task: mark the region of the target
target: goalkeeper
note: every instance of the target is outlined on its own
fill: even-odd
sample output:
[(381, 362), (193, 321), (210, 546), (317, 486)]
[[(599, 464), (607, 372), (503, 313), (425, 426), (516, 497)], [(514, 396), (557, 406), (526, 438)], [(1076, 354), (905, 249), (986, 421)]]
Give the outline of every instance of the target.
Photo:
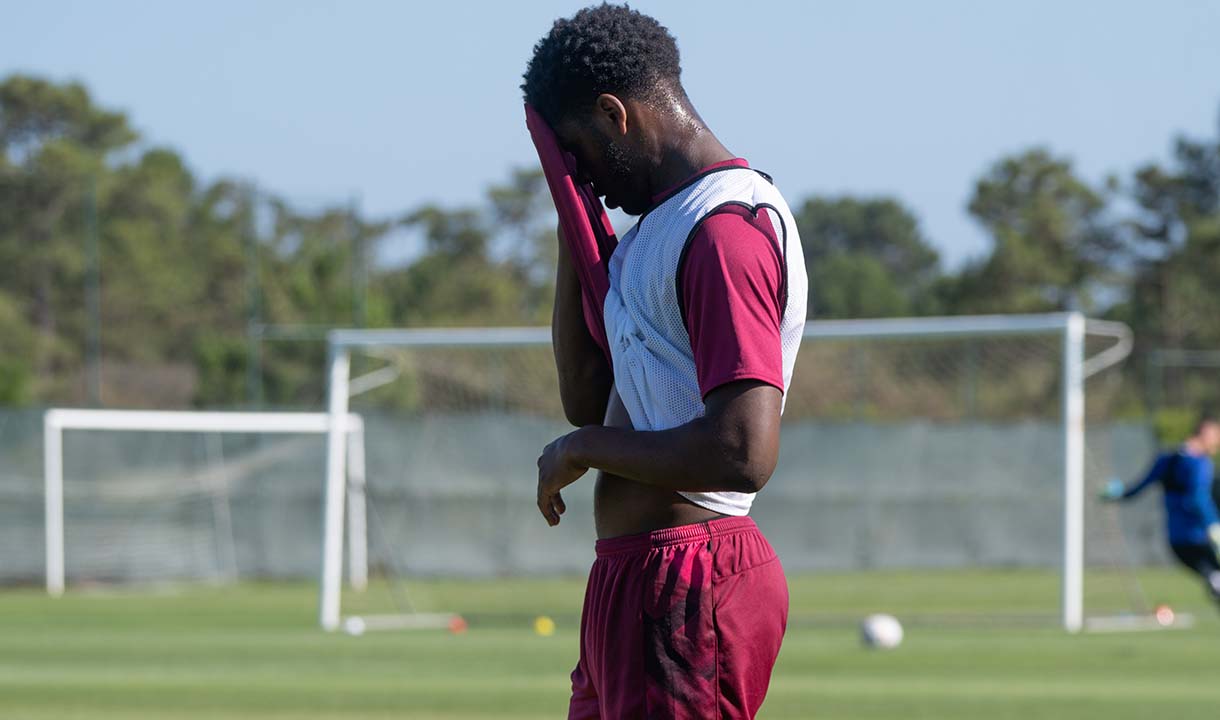
[(1220, 603), (1220, 518), (1212, 493), (1214, 467), (1211, 458), (1220, 448), (1220, 417), (1204, 412), (1195, 425), (1192, 435), (1176, 450), (1159, 455), (1145, 477), (1134, 486), (1124, 487), (1120, 481), (1113, 479), (1103, 494), (1103, 499), (1121, 501), (1135, 497), (1157, 482), (1162, 486), (1169, 543), (1172, 551), (1180, 563), (1203, 578), (1210, 596)]

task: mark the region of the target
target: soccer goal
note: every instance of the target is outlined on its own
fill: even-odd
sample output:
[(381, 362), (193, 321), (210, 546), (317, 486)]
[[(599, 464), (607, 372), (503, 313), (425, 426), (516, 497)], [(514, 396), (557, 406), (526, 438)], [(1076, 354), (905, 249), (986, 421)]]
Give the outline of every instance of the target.
[(345, 449), (346, 462), (340, 478), (348, 499), (349, 584), (358, 591), (367, 585), (367, 527), (365, 522), (363, 422), (358, 415), (333, 416), (318, 412), (178, 412), (78, 409), (51, 409), (44, 414), (44, 459), (46, 588), (53, 597), (63, 594), (69, 580), (78, 585), (197, 582), (227, 583), (246, 578), (316, 576), (318, 564), (319, 491), (324, 478), (325, 436), (333, 426)]
[[(753, 510), (791, 572), (914, 568), (1045, 568), (1060, 573), (1058, 596), (1014, 607), (1012, 612), (1041, 614), (1075, 633), (1085, 625), (1085, 567), (1107, 563), (1106, 538), (1087, 487), (1117, 469), (1133, 472), (1150, 444), (1144, 425), (1117, 421), (1112, 408), (1123, 393), (1120, 365), (1132, 347), (1127, 326), (1063, 312), (1054, 314), (809, 322), (787, 398), (779, 467)], [(355, 411), (366, 419), (372, 499), (405, 567), (418, 574), (493, 576), (586, 572), (591, 556), (591, 482), (581, 482), (564, 491), (570, 513), (556, 529), (534, 517), (535, 459), (546, 442), (569, 430), (560, 410), (549, 328), (338, 330), (329, 333), (329, 413), (336, 418)], [(347, 445), (333, 423), (328, 444), (322, 616), (324, 628), (340, 626), (344, 485)]]

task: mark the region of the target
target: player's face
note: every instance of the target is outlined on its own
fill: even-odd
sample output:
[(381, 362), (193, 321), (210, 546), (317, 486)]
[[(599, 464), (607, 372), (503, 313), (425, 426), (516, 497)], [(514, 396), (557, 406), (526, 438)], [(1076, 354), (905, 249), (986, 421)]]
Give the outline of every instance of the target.
[(640, 215), (652, 204), (647, 191), (647, 169), (642, 156), (625, 136), (616, 133), (617, 137), (612, 136), (599, 122), (582, 122), (569, 120), (560, 124), (555, 131), (562, 146), (576, 158), (580, 180), (590, 183), (609, 208), (622, 208), (627, 214)]
[(1211, 422), (1203, 425), (1200, 432), (1200, 439), (1207, 453), (1214, 455), (1220, 450), (1220, 423)]

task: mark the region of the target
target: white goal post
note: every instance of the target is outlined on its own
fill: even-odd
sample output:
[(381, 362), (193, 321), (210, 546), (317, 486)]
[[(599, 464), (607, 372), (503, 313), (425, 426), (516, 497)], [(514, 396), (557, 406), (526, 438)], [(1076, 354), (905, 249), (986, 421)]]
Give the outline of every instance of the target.
[[(808, 322), (804, 334), (805, 342), (859, 339), (951, 339), (971, 336), (1004, 338), (1027, 335), (1057, 336), (1062, 342), (1061, 368), (1062, 518), (1064, 537), (1061, 558), (1062, 582), (1059, 614), (1063, 628), (1076, 633), (1084, 627), (1083, 596), (1085, 481), (1085, 379), (1126, 359), (1132, 348), (1131, 330), (1121, 323), (1092, 320), (1076, 312), (1067, 313), (821, 321)], [(486, 349), (548, 346), (552, 340), (550, 328), (388, 329), (384, 330), (342, 329), (329, 332), (329, 407), (327, 477), (324, 521), (321, 626), (330, 631), (341, 627), (340, 604), (344, 508), (348, 444), (344, 440), (343, 418), (349, 414), (349, 397), (393, 380), (395, 369), (389, 366), (357, 378), (350, 377), (352, 352), (399, 348), (481, 347)], [(1090, 334), (1112, 341), (1108, 348), (1086, 359), (1085, 340)]]
[(357, 414), (335, 416), (319, 412), (244, 412), (112, 410), (55, 408), (44, 414), (44, 459), (46, 586), (51, 596), (64, 594), (66, 583), (65, 553), (63, 433), (67, 430), (80, 430), (223, 434), (230, 433), (328, 435), (333, 428), (339, 441), (344, 444), (345, 465), (340, 468), (338, 480), (341, 490), (346, 487), (349, 503), (348, 532), (349, 556), (349, 582), (354, 589), (364, 590), (368, 579), (368, 549), (366, 516), (363, 421)]

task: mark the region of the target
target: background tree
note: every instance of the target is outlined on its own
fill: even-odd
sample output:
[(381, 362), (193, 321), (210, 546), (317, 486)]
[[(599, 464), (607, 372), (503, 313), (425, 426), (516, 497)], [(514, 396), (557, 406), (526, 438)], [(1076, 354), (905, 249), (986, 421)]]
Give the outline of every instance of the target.
[(1137, 171), (1130, 192), (1140, 211), (1126, 226), (1125, 247), (1132, 264), (1134, 280), (1129, 311), (1129, 319), (1160, 346), (1220, 346), (1220, 287), (1217, 282), (1220, 265), (1220, 141), (1198, 141), (1179, 137), (1175, 143), (1171, 166), (1148, 165)]
[(6, 353), (5, 366), (29, 366), (11, 371), (30, 375), (37, 394), (60, 398), (70, 395), (71, 378), (78, 378), (80, 353), (73, 350), (70, 339), (80, 337), (83, 301), (82, 197), (92, 182), (105, 194), (108, 158), (136, 140), (125, 116), (96, 107), (85, 88), (76, 82), (60, 85), (36, 78), (16, 74), (0, 82), (0, 286), (33, 328), (33, 345), (21, 361)]
[[(1150, 351), (1157, 348), (1220, 349), (1220, 131), (1215, 140), (1176, 139), (1169, 166), (1150, 164), (1137, 171), (1128, 192), (1139, 209), (1125, 225), (1124, 247), (1132, 278), (1127, 299), (1116, 307), (1112, 315), (1131, 324), (1139, 339), (1134, 364), (1146, 370)], [(1213, 377), (1170, 371), (1165, 380), (1176, 389), (1179, 400), (1189, 399), (1193, 404), (1220, 403), (1220, 385)], [(1150, 394), (1159, 394), (1160, 388), (1148, 388)]]
[(957, 277), (938, 286), (939, 304), (955, 313), (1036, 312), (1076, 309), (1091, 311), (1097, 309), (1100, 290), (1115, 279), (1112, 272), (1118, 242), (1114, 228), (1106, 213), (1107, 197), (1074, 175), (1069, 161), (1055, 157), (1039, 148), (997, 161), (977, 183), (968, 210), (990, 235), (993, 247), (986, 258), (966, 265)]
[(901, 316), (918, 312), (926, 302), (926, 292), (939, 273), (938, 254), (923, 235), (913, 214), (893, 198), (815, 198), (804, 201), (794, 214), (799, 229), (809, 276), (810, 292), (809, 303), (811, 316), (830, 318)]

